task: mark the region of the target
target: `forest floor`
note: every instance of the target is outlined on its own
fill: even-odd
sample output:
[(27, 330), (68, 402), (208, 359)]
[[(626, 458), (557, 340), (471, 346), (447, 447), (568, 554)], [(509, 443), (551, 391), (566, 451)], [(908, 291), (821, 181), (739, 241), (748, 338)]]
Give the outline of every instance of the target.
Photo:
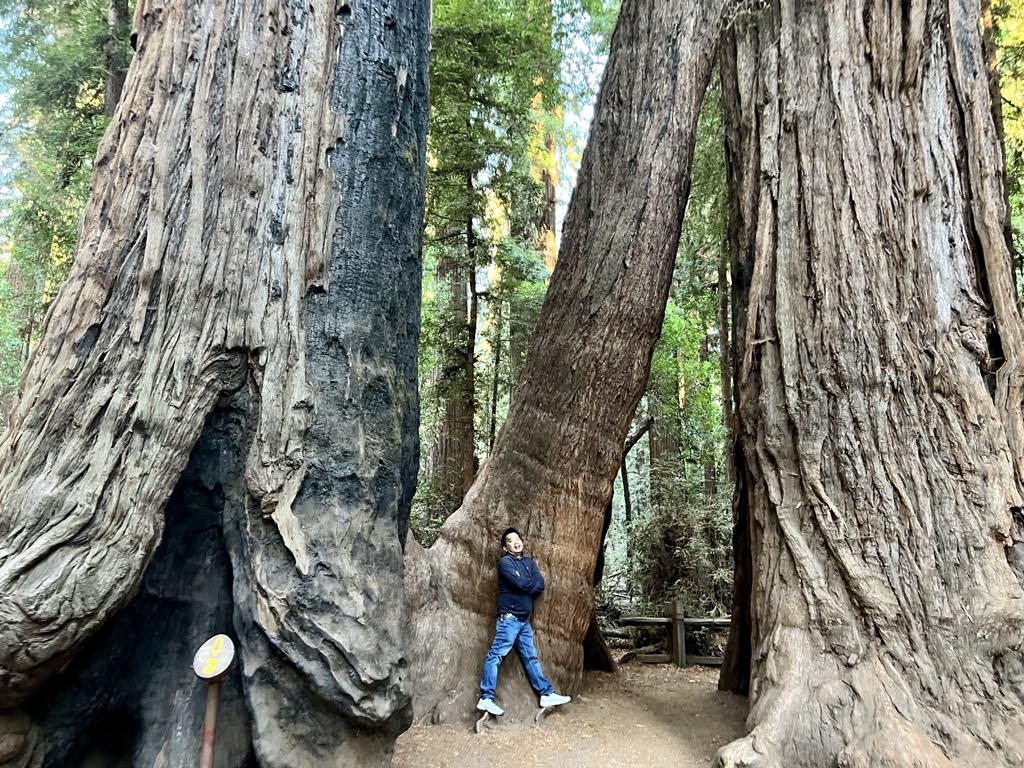
[(668, 664), (649, 665), (633, 662), (621, 665), (618, 674), (587, 672), (581, 693), (560, 711), (552, 711), (539, 726), (493, 726), (477, 736), (469, 726), (414, 726), (398, 739), (392, 768), (621, 768), (629, 767), (646, 768), (709, 768), (718, 748), (743, 734), (747, 705), (745, 698), (716, 691), (718, 670), (700, 667), (681, 669)]

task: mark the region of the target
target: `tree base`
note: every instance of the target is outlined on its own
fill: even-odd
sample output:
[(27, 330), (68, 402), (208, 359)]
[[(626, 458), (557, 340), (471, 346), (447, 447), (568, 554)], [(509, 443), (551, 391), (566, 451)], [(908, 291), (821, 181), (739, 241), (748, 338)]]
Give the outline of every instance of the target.
[(846, 768), (954, 768), (958, 766), (1007, 767), (1024, 765), (1024, 717), (1020, 711), (1011, 713), (1000, 700), (981, 700), (971, 703), (961, 700), (942, 701), (938, 706), (926, 707), (912, 697), (907, 681), (898, 673), (894, 661), (868, 656), (849, 665), (812, 640), (813, 635), (806, 629), (788, 628), (776, 632), (747, 723), (754, 726), (748, 735), (720, 749), (714, 764), (718, 768), (819, 768), (828, 764)]

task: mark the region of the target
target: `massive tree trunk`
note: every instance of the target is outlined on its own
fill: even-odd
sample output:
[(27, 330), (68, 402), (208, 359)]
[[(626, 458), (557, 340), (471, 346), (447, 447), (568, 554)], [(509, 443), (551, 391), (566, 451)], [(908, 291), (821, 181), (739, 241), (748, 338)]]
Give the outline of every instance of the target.
[[(593, 612), (592, 582), (604, 513), (620, 463), (629, 420), (644, 388), (669, 289), (685, 202), (699, 106), (710, 76), (723, 0), (628, 0), (623, 4), (578, 181), (564, 226), (561, 252), (509, 415), (461, 510), (449, 519), (429, 552), (411, 545), (407, 566), (417, 716), (447, 719), (469, 716), (477, 696), (480, 665), (494, 629), (496, 593), (495, 561), (500, 552), (498, 537), (505, 525), (519, 526), (548, 581), (534, 616), (540, 660), (557, 687), (574, 691), (582, 675), (582, 642)], [(516, 664), (504, 664), (498, 694), (511, 717), (521, 715), (537, 703)]]
[[(0, 451), (0, 708), (20, 707), (0, 715), (1, 765), (62, 764), (110, 720), (135, 723), (137, 734), (113, 750), (140, 766), (160, 755), (194, 755), (201, 719), (200, 690), (188, 670), (192, 651), (233, 615), (246, 708), (231, 707), (225, 742), (240, 745), (217, 765), (239, 765), (251, 749), (265, 766), (366, 765), (385, 762), (393, 736), (411, 720), (405, 659), (402, 550), (417, 461), (416, 349), (419, 315), (419, 241), (425, 160), (427, 3), (248, 4), (240, 0), (184, 1), (175, 4), (139, 3), (134, 37), (137, 50), (118, 109), (101, 145), (75, 266), (46, 320)], [(194, 602), (193, 622), (172, 627), (117, 616), (146, 616), (150, 599)], [(191, 548), (176, 527), (207, 532)], [(78, 657), (60, 685), (40, 686)], [(114, 665), (124, 644), (145, 652)]]
[(902, 3), (780, 1), (738, 26), (726, 52), (736, 124), (729, 133), (740, 190), (734, 276), (744, 311), (737, 316), (740, 472), (752, 554), (751, 734), (721, 750), (721, 766), (1018, 766), (1024, 763), (1024, 582), (1007, 561), (1013, 547), (1012, 514), (1023, 505), (1024, 427), (1021, 416), (1024, 333), (1015, 300), (1006, 241), (1003, 172), (993, 123), (976, 0)]

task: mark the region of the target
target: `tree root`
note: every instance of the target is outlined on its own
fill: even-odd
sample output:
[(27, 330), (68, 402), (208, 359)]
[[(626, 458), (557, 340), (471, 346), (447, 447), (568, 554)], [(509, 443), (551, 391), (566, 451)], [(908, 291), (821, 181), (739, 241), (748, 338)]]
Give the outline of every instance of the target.
[(959, 700), (930, 704), (890, 665), (871, 655), (849, 666), (813, 642), (812, 632), (789, 627), (775, 633), (770, 661), (762, 662), (760, 679), (755, 677), (756, 694), (749, 717), (750, 733), (720, 749), (713, 764), (717, 768), (818, 768), (823, 765), (844, 768), (953, 768), (957, 766), (1018, 766), (1024, 763), (1024, 717), (994, 701), (970, 701), (966, 695)]

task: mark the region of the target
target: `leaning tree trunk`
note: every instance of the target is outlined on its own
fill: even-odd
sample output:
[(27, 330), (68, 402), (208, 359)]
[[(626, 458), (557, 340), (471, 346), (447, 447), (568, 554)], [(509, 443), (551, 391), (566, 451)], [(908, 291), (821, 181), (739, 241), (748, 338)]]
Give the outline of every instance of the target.
[(1003, 172), (991, 112), (976, 0), (902, 3), (780, 1), (738, 28), (726, 53), (737, 124), (730, 133), (740, 186), (738, 247), (734, 272), (746, 313), (739, 318), (738, 435), (752, 558), (751, 734), (721, 750), (719, 763), (728, 766), (1018, 766), (1024, 763), (1024, 591), (1007, 558), (1013, 544), (1012, 513), (1021, 507), (1024, 470), (1021, 357), (1024, 345), (1004, 236)]
[[(140, 744), (123, 746), (138, 766), (150, 755), (193, 755), (203, 711), (189, 669), (191, 653), (207, 635), (227, 629), (214, 618), (233, 615), (252, 729), (242, 716), (232, 740), (250, 741), (266, 766), (367, 765), (386, 761), (392, 739), (411, 719), (405, 660), (402, 547), (416, 470), (416, 356), (426, 117), (427, 3), (247, 3), (243, 0), (188, 0), (167, 4), (139, 1), (134, 39), (137, 49), (117, 112), (100, 147), (75, 267), (44, 323), (0, 455), (0, 764), (68, 764), (49, 749), (55, 740), (83, 740), (112, 713), (68, 707), (68, 696), (109, 707), (140, 729)], [(127, 605), (133, 616), (147, 616), (142, 598), (191, 601), (208, 621), (171, 628), (110, 620)], [(231, 563), (187, 559), (210, 543), (212, 559), (224, 546)], [(62, 683), (39, 687), (81, 653)], [(220, 765), (238, 765), (252, 746), (243, 746)], [(201, 532), (193, 548), (173, 526)], [(57, 720), (75, 732), (57, 737), (47, 729)], [(203, 595), (186, 589), (193, 567)], [(146, 571), (162, 537), (164, 554)], [(112, 700), (117, 688), (139, 692)]]
[[(689, 181), (688, 174), (699, 107), (710, 76), (723, 0), (628, 0), (622, 6), (587, 148), (563, 231), (562, 248), (518, 388), (491, 455), (459, 512), (447, 521), (436, 543), (426, 552), (411, 545), (407, 571), (417, 715), (440, 720), (469, 716), (477, 696), (480, 665), (495, 625), (497, 537), (507, 524), (519, 527), (545, 575), (548, 587), (535, 612), (539, 653), (546, 672), (560, 689), (576, 690), (582, 677), (582, 643), (594, 610), (592, 582), (604, 513), (621, 458), (630, 418), (644, 388), (669, 289)], [(512, 716), (521, 715), (535, 703), (516, 664), (504, 664), (499, 695)]]

